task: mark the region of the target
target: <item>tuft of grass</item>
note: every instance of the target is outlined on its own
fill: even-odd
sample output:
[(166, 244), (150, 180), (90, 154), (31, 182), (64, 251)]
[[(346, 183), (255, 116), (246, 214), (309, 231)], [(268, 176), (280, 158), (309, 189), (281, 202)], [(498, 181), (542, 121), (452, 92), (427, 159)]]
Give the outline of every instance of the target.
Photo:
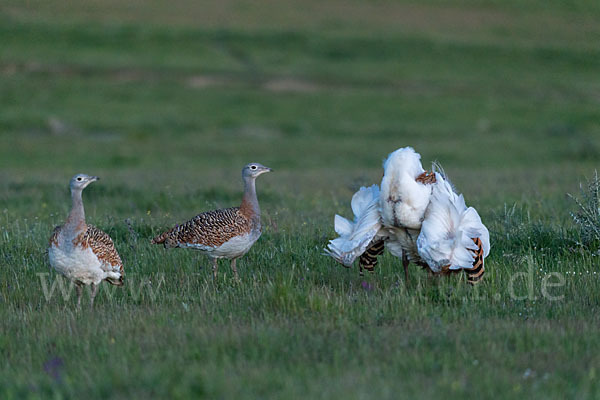
[(568, 194), (571, 199), (575, 202), (578, 207), (576, 211), (571, 213), (573, 219), (579, 229), (583, 245), (588, 248), (597, 248), (600, 241), (600, 179), (596, 169), (592, 178), (587, 180), (586, 184), (580, 183), (580, 198), (573, 196), (575, 195)]

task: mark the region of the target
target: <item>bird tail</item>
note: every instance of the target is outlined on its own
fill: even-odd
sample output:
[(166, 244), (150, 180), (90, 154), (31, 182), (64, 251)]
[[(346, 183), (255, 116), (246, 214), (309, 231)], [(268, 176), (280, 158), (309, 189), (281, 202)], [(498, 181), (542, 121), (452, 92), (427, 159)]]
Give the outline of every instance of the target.
[(112, 285), (119, 286), (123, 286), (124, 284), (124, 280), (123, 276), (119, 276), (119, 278), (109, 277), (105, 279), (106, 281)]
[(168, 233), (168, 231), (157, 236), (151, 240), (151, 244), (164, 244), (168, 236), (169, 231)]
[(378, 262), (378, 256), (383, 255), (384, 247), (384, 239), (379, 239), (381, 240), (374, 241), (368, 249), (361, 255), (359, 259), (360, 273), (362, 274), (363, 269), (364, 269), (372, 273)]

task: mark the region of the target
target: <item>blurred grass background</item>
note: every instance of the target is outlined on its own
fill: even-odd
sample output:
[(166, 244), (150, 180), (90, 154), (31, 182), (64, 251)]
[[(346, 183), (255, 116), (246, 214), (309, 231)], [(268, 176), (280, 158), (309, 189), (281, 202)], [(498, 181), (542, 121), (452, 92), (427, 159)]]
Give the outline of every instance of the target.
[[(171, 396), (311, 398), (426, 397), (475, 395), (491, 398), (522, 396), (595, 398), (598, 394), (598, 283), (589, 276), (598, 266), (592, 255), (576, 250), (577, 236), (569, 215), (575, 206), (564, 194), (577, 192), (579, 183), (600, 164), (600, 3), (591, 0), (327, 1), (227, 1), (4, 0), (0, 5), (0, 301), (2, 305), (0, 391), (8, 397), (77, 397), (85, 391), (94, 397)], [(425, 167), (437, 159), (491, 229), (494, 242), (483, 292), (484, 301), (455, 279), (432, 284), (414, 267), (412, 290), (401, 290), (400, 263), (387, 255), (365, 287), (355, 270), (346, 271), (318, 254), (333, 234), (333, 213), (350, 214), (349, 198), (358, 187), (380, 181), (382, 160), (394, 149), (409, 145), (422, 154)], [(133, 301), (127, 291), (116, 292), (118, 303), (100, 300), (94, 314), (73, 314), (73, 301), (45, 303), (36, 273), (48, 271), (44, 251), (52, 226), (62, 223), (69, 208), (67, 180), (78, 171), (103, 177), (83, 194), (89, 221), (112, 233), (132, 280), (164, 275), (165, 285), (156, 300)], [(233, 286), (227, 279), (215, 289), (203, 261), (191, 253), (150, 248), (146, 240), (160, 229), (211, 208), (235, 205), (241, 197), (240, 167), (255, 160), (276, 169), (257, 182), (266, 225), (264, 236), (242, 262), (242, 287)], [(505, 301), (509, 276), (534, 264), (538, 270), (581, 273), (568, 281), (563, 302)], [(455, 291), (448, 301), (439, 298), (449, 287)], [(536, 288), (545, 275), (536, 273)]]

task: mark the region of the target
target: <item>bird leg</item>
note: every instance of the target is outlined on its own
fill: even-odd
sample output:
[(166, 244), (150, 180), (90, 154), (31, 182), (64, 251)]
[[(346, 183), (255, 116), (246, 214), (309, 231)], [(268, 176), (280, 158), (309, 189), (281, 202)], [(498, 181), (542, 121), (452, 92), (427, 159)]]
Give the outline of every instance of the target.
[(231, 260), (231, 267), (233, 271), (235, 280), (239, 280), (238, 272), (237, 271), (236, 264), (237, 258), (235, 258)]
[(218, 262), (217, 258), (212, 258), (212, 262), (213, 264), (212, 268), (213, 272), (213, 278), (216, 282), (217, 277), (218, 267)]
[(96, 296), (98, 289), (98, 285), (96, 285), (93, 283), (91, 283), (91, 299), (90, 308), (93, 308), (95, 296)]
[(82, 286), (81, 285), (76, 283), (75, 288), (76, 288), (77, 298), (77, 309), (80, 309), (81, 305), (82, 290)]
[(405, 284), (408, 284), (408, 269), (409, 261), (407, 256), (406, 253), (403, 253), (402, 256), (402, 261), (404, 270), (405, 280)]

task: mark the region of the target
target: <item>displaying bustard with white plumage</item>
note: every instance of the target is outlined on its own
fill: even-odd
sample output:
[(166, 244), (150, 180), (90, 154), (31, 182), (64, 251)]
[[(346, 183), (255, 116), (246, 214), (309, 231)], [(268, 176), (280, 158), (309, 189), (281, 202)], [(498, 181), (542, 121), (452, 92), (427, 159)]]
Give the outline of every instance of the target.
[(72, 208), (64, 225), (56, 227), (50, 239), (48, 252), (50, 264), (55, 270), (74, 282), (76, 286), (77, 296), (77, 306), (80, 307), (83, 285), (91, 285), (91, 305), (92, 307), (100, 282), (106, 281), (113, 285), (122, 286), (124, 274), (123, 263), (110, 236), (95, 226), (86, 224), (82, 196), (83, 189), (100, 178), (83, 174), (77, 174), (70, 180), (70, 187), (72, 202)]
[(241, 206), (204, 212), (196, 216), (183, 224), (178, 225), (151, 240), (153, 244), (162, 244), (168, 248), (187, 248), (199, 251), (207, 255), (212, 260), (213, 278), (217, 279), (218, 259), (225, 258), (231, 260), (231, 265), (235, 278), (238, 278), (236, 260), (246, 254), (262, 233), (261, 218), (261, 213), (256, 192), (255, 181), (257, 177), (273, 170), (258, 163), (251, 163), (242, 168), (242, 176), (244, 184), (244, 191)]
[[(419, 155), (410, 146), (391, 153), (384, 163), (384, 174), (377, 204), (378, 215), (373, 211), (375, 207), (361, 209), (357, 215), (352, 229), (356, 236), (343, 235), (338, 230), (338, 216), (336, 216), (336, 231), (341, 237), (331, 240), (325, 252), (347, 267), (358, 257), (361, 270), (372, 270), (385, 246), (393, 255), (402, 259), (406, 280), (408, 276), (407, 267), (412, 262), (426, 268), (433, 274), (447, 274), (454, 271), (465, 270), (468, 283), (474, 284), (482, 279), (484, 271), (484, 258), (490, 253), (489, 233), (475, 209), (466, 206), (463, 196), (457, 193), (441, 169), (435, 165), (430, 172), (423, 170)], [(369, 242), (367, 248), (354, 244)], [(369, 190), (373, 192), (378, 188), (374, 184)], [(381, 227), (375, 232), (370, 228), (375, 226)], [(367, 189), (362, 187), (355, 196)]]

